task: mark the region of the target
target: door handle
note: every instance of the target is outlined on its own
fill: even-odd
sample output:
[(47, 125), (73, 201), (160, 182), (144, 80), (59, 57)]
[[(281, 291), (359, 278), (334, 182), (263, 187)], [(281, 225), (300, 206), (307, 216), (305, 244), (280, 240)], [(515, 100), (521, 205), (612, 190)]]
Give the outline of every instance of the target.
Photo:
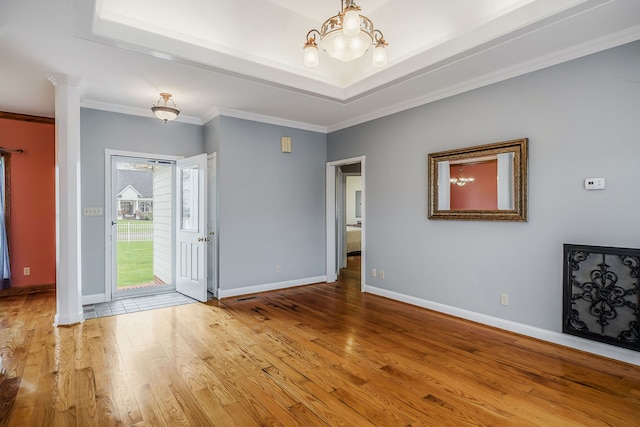
[(200, 237), (199, 239), (198, 237), (198, 242), (207, 242), (211, 240), (208, 237), (204, 238), (205, 237)]

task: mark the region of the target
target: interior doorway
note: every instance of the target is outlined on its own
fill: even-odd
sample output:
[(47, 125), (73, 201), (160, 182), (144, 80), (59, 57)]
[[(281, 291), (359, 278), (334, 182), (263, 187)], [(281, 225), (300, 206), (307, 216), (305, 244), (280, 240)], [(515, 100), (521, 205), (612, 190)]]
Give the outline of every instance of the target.
[[(345, 274), (358, 281), (363, 292), (365, 288), (365, 235), (366, 225), (365, 214), (366, 210), (365, 183), (365, 156), (327, 163), (327, 209), (326, 216), (327, 232), (326, 236), (327, 260), (327, 281), (331, 282), (336, 280), (339, 274)], [(349, 177), (357, 177), (351, 183)]]

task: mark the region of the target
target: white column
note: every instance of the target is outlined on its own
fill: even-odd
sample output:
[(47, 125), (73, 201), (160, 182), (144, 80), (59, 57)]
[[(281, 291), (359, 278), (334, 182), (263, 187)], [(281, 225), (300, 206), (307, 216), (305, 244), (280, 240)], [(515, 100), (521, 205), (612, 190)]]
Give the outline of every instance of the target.
[(56, 145), (56, 258), (57, 264), (55, 325), (72, 325), (83, 322), (81, 283), (81, 216), (80, 111), (80, 78), (66, 75), (56, 75), (49, 78), (55, 88), (55, 123)]

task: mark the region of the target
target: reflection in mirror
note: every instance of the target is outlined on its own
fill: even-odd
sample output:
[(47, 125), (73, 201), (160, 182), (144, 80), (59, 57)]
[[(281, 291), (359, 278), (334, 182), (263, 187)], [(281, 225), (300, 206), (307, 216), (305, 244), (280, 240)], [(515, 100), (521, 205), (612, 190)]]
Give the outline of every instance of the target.
[[(513, 173), (514, 153), (509, 152), (489, 156), (449, 161), (438, 162), (438, 168), (439, 210), (514, 210), (514, 196)], [(447, 171), (452, 178), (447, 179), (446, 175)]]
[(527, 138), (480, 146), (429, 154), (429, 177), (430, 181), (429, 192), (429, 219), (460, 219), (514, 221), (526, 221)]

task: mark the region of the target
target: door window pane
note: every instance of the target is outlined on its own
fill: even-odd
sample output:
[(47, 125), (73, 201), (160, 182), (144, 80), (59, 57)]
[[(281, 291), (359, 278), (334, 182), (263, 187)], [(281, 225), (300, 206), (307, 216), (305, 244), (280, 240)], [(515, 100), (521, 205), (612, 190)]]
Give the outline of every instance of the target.
[(182, 203), (181, 208), (182, 230), (198, 232), (198, 224), (199, 220), (198, 215), (198, 167), (195, 165), (193, 166), (182, 169), (181, 175), (181, 185)]

